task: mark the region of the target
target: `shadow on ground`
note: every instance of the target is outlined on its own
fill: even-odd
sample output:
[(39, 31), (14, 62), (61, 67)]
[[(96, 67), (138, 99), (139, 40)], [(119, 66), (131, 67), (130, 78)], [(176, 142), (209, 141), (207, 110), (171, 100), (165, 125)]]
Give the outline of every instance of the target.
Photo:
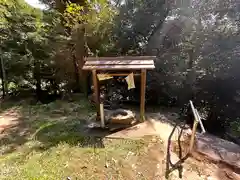
[(47, 125), (44, 127), (36, 131), (37, 132), (33, 135), (34, 139), (43, 143), (43, 146), (40, 146), (39, 149), (45, 150), (46, 148), (50, 148), (60, 143), (68, 143), (69, 145), (82, 147), (93, 148), (104, 148), (104, 145), (102, 139), (104, 138), (100, 136), (94, 136), (86, 135), (84, 131), (85, 130), (84, 125), (85, 125), (84, 120), (79, 120), (80, 122), (75, 121), (69, 122), (60, 122), (52, 124)]
[(31, 145), (34, 150), (45, 150), (54, 146), (60, 143), (67, 143), (72, 146), (86, 147), (103, 148), (104, 146), (102, 141), (103, 137), (101, 136), (90, 136), (84, 132), (84, 128), (86, 124), (86, 120), (93, 112), (89, 106), (80, 102), (66, 102), (60, 101), (62, 102), (56, 102), (44, 105), (42, 104), (30, 106), (29, 104), (23, 103), (10, 103), (3, 106), (2, 105), (0, 114), (2, 122), (9, 117), (9, 112), (15, 111), (14, 112), (17, 116), (9, 121), (7, 125), (2, 130), (0, 137), (0, 154), (6, 154), (14, 152), (17, 148), (27, 143), (32, 142), (38, 142)]

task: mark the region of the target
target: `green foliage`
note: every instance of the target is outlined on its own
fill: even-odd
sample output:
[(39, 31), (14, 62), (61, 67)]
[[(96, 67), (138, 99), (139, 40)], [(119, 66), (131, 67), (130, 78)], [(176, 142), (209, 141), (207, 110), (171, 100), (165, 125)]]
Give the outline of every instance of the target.
[(31, 9), (25, 4), (21, 3), (21, 0), (14, 3), (8, 1), (4, 1), (1, 3), (2, 17), (2, 22), (1, 26), (3, 27), (3, 32), (1, 35), (1, 55), (5, 64), (6, 71), (8, 79), (15, 81), (19, 81), (21, 77), (27, 76), (31, 62), (29, 49), (27, 47), (28, 41), (33, 38), (34, 33), (37, 29), (37, 25), (36, 27), (37, 22), (41, 15), (41, 13), (37, 11)]
[(116, 23), (113, 36), (114, 36), (116, 42), (114, 47), (119, 51), (117, 52), (124, 55), (127, 54), (142, 54), (145, 50), (147, 44), (150, 37), (155, 31), (157, 29), (161, 26), (166, 17), (168, 13), (168, 9), (166, 5), (165, 1), (159, 0), (154, 0), (146, 1), (138, 0), (134, 1), (128, 0), (124, 2), (126, 3), (122, 3), (119, 8), (119, 15), (114, 18)]
[[(237, 93), (239, 87), (239, 74), (236, 69), (239, 69), (239, 63), (238, 59), (239, 53), (239, 24), (238, 24), (240, 12), (236, 1), (214, 2), (216, 1), (200, 1), (186, 2), (179, 2), (177, 6), (171, 9), (164, 23), (153, 35), (148, 42), (148, 52), (157, 56), (156, 65), (157, 69), (157, 73), (153, 74), (154, 77), (151, 85), (156, 92), (163, 91), (161, 97), (166, 97), (161, 99), (160, 103), (166, 103), (166, 100), (171, 101), (174, 96), (174, 102), (182, 107), (186, 103), (191, 99), (198, 103), (200, 109), (208, 108), (208, 112), (205, 114), (208, 120), (205, 123), (208, 130), (220, 134), (227, 130), (230, 122), (236, 120), (239, 114), (235, 108), (239, 102), (236, 101)], [(157, 53), (152, 52), (153, 49), (157, 49)], [(157, 99), (154, 95), (153, 99)]]
[(64, 25), (69, 28), (72, 28), (78, 24), (84, 21), (85, 21), (86, 17), (84, 14), (84, 7), (79, 5), (75, 3), (67, 3), (66, 9), (65, 10), (63, 14), (64, 20), (65, 20), (65, 24)]
[(102, 0), (103, 1), (96, 1), (86, 2), (83, 6), (76, 3), (70, 3), (72, 2), (67, 3), (63, 16), (64, 22), (64, 26), (70, 29), (73, 33), (73, 39), (80, 34), (74, 34), (74, 30), (80, 28), (84, 29), (84, 34), (86, 42), (88, 46), (94, 54), (95, 53), (100, 52), (102, 54), (106, 53), (113, 46), (111, 36), (107, 36), (112, 33), (112, 31), (114, 24), (114, 18), (117, 13), (116, 9), (106, 1)]
[[(22, 1), (3, 1), (0, 5), (1, 5), (2, 17), (1, 25), (3, 32), (0, 37), (1, 43), (1, 56), (3, 60), (8, 82), (13, 83), (17, 86), (15, 87), (28, 86), (33, 87), (35, 83), (34, 80), (34, 67), (36, 62), (37, 62), (45, 66), (51, 64), (52, 59), (56, 47), (52, 45), (57, 43), (62, 38), (59, 32), (56, 32), (56, 26), (58, 26), (60, 22), (60, 17), (55, 11), (41, 12), (40, 10), (34, 9)], [(48, 18), (51, 16), (51, 19)]]

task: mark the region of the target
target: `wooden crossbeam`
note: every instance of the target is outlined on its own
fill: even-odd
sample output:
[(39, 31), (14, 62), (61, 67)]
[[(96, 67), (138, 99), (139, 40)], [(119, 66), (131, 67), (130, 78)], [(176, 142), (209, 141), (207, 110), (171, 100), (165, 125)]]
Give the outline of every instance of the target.
[(139, 69), (153, 69), (155, 68), (154, 64), (150, 65), (85, 65), (83, 66), (83, 70), (91, 70), (95, 69), (104, 70), (118, 70), (127, 69), (125, 70), (130, 69), (136, 70)]
[(127, 60), (152, 60), (156, 58), (156, 56), (120, 56), (116, 57), (86, 57), (85, 60), (88, 61), (94, 61), (99, 60), (103, 61), (116, 60), (122, 60), (120, 61)]
[(86, 61), (85, 65), (153, 65), (154, 63), (154, 61), (152, 60), (95, 60), (93, 61)]

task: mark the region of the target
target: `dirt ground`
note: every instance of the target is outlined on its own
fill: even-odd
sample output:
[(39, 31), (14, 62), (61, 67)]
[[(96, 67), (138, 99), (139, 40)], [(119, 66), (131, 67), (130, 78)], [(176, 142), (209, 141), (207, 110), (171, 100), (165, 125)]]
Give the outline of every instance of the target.
[[(196, 153), (193, 153), (193, 156), (187, 158), (183, 162), (179, 163), (178, 151), (176, 145), (173, 145), (172, 151), (168, 154), (163, 147), (163, 141), (157, 137), (150, 136), (146, 136), (143, 141), (147, 142), (145, 147), (143, 151), (137, 152), (140, 154), (136, 155), (136, 152), (129, 152), (124, 160), (117, 161), (118, 165), (114, 164), (110, 166), (122, 167), (118, 169), (120, 170), (122, 175), (122, 179), (136, 180), (140, 179), (147, 180), (162, 180), (166, 179), (173, 180), (181, 180), (179, 179), (188, 180), (240, 180), (240, 174), (238, 174), (231, 169), (226, 166), (222, 164), (215, 164), (207, 160), (202, 156)], [(183, 160), (185, 157), (185, 152), (182, 152)]]
[(18, 118), (20, 117), (16, 109), (9, 109), (8, 111), (1, 113), (0, 114), (0, 134), (3, 133), (4, 130), (18, 124), (18, 120), (19, 120)]

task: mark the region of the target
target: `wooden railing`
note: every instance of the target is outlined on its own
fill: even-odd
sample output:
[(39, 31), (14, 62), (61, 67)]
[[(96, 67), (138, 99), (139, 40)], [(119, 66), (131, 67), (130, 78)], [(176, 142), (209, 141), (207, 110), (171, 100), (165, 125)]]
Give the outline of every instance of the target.
[(192, 130), (191, 138), (190, 140), (189, 153), (191, 153), (192, 152), (195, 140), (197, 128), (197, 127), (199, 123), (202, 131), (202, 133), (206, 133), (206, 131), (204, 127), (200, 116), (197, 110), (194, 106), (192, 101), (190, 99), (190, 104), (192, 112), (193, 112), (194, 118), (194, 122)]

